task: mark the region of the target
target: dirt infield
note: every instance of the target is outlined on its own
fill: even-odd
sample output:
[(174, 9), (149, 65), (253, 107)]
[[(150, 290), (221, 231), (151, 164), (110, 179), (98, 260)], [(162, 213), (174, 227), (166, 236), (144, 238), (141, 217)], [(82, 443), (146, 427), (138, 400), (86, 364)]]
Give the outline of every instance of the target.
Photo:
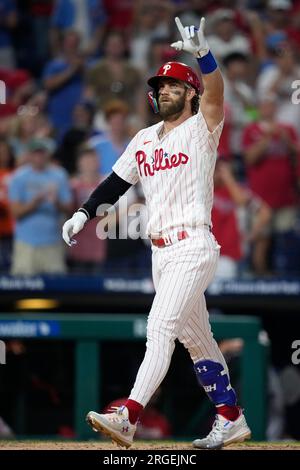
[[(68, 442), (62, 441), (0, 441), (0, 450), (83, 450), (92, 450), (96, 451), (103, 450), (117, 450), (120, 448), (107, 441)], [(246, 443), (228, 446), (222, 450), (300, 450), (300, 443), (292, 442), (273, 443), (263, 442), (259, 443), (252, 442)], [(135, 442), (131, 449), (134, 450), (149, 450), (153, 451), (158, 450), (167, 450), (176, 451), (185, 450), (196, 451), (192, 447), (191, 443), (187, 442), (165, 442), (161, 441), (149, 442), (143, 442)]]

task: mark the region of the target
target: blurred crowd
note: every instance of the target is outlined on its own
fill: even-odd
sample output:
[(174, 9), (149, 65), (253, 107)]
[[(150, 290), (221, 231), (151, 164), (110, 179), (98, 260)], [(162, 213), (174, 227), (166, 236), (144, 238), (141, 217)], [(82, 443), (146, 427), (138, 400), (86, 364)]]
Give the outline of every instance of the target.
[[(169, 45), (179, 37), (173, 19), (178, 14), (183, 24), (198, 25), (202, 16), (206, 17), (206, 33), (209, 44), (223, 72), (225, 83), (225, 101), (226, 121), (221, 139), (215, 177), (215, 193), (213, 213), (213, 231), (222, 248), (217, 277), (287, 275), (299, 273), (300, 259), (299, 165), (300, 145), (300, 0), (219, 0), (30, 0), (24, 1), (0, 0), (0, 272), (18, 275), (32, 275), (40, 273), (99, 272), (103, 270), (138, 270), (150, 267), (149, 245), (144, 239), (101, 239), (97, 218), (77, 238), (77, 245), (67, 250), (61, 244), (61, 227), (63, 222), (88, 196), (95, 187), (111, 170), (112, 166), (137, 131), (158, 121), (147, 103), (147, 79), (165, 62), (171, 60), (181, 61), (197, 69), (197, 65), (189, 55), (175, 51)], [(130, 205), (143, 203), (141, 188), (135, 187), (129, 193)], [(122, 220), (128, 216), (120, 204), (116, 219), (116, 234), (122, 227)], [(140, 210), (140, 224), (144, 224), (144, 215)]]

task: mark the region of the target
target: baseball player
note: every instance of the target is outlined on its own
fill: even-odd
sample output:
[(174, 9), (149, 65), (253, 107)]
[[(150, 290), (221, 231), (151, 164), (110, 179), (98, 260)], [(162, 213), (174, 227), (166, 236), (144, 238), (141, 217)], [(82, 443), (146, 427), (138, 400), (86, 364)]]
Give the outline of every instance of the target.
[(203, 449), (217, 449), (234, 442), (241, 442), (251, 435), (241, 408), (237, 404), (236, 394), (231, 385), (226, 363), (211, 332), (204, 294), (215, 273), (220, 248), (211, 232), (211, 211), (213, 199), (213, 176), (216, 158), (216, 152), (223, 125), (223, 81), (220, 71), (204, 36), (204, 17), (198, 30), (194, 26), (184, 27), (177, 17), (176, 23), (183, 40), (171, 44), (175, 49), (187, 51), (195, 56), (201, 71), (204, 90), (201, 96), (202, 86), (195, 72), (183, 63), (171, 62), (165, 63), (147, 83), (154, 89), (150, 94), (150, 100), (154, 110), (160, 114), (162, 121), (137, 133), (112, 169), (112, 173), (97, 187), (88, 200), (63, 226), (63, 238), (69, 246), (72, 242), (71, 237), (82, 229), (87, 221), (95, 217), (97, 208), (102, 203), (114, 203), (133, 185), (140, 181), (144, 191), (149, 217), (147, 231), (152, 243), (153, 277), (156, 293), (148, 319), (146, 352), (129, 397), (125, 405), (110, 413), (100, 414), (93, 411), (88, 413), (87, 420), (94, 430), (102, 432), (121, 446), (129, 447), (132, 443), (139, 415), (168, 372), (176, 338), (188, 349), (198, 381), (216, 407), (216, 419), (212, 430), (205, 439), (195, 439), (192, 446)]

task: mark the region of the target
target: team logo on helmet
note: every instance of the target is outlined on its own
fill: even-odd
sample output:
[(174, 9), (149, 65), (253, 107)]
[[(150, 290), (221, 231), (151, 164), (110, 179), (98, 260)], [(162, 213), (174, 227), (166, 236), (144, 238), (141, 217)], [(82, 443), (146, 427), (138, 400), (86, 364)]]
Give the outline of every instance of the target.
[(170, 64), (166, 64), (162, 67), (164, 71), (163, 74), (166, 75), (168, 71), (169, 70), (171, 69), (171, 65)]

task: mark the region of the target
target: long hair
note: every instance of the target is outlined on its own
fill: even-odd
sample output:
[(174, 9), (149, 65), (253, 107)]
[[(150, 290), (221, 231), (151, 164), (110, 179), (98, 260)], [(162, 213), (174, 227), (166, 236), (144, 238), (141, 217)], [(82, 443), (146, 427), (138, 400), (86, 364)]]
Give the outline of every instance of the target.
[(199, 93), (195, 93), (197, 94), (192, 98), (191, 103), (191, 110), (193, 115), (197, 114), (199, 110), (200, 101), (200, 97)]
[(190, 84), (184, 83), (184, 85), (186, 90), (190, 89), (194, 89), (196, 92), (196, 94), (194, 96), (191, 101), (191, 111), (193, 115), (194, 115), (198, 113), (199, 107), (200, 97), (199, 92), (196, 91)]

